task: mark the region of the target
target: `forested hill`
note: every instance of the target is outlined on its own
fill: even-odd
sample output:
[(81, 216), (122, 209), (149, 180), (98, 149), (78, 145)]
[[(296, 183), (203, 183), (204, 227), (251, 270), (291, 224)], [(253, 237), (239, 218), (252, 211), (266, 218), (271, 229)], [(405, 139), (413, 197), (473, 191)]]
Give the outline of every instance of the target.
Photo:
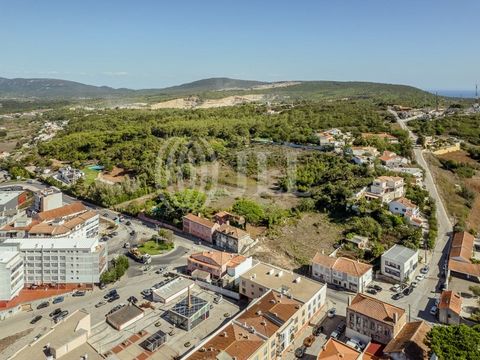
[(432, 94), (414, 87), (402, 85), (362, 82), (312, 81), (303, 81), (271, 83), (249, 80), (241, 80), (226, 78), (213, 78), (200, 80), (176, 86), (160, 89), (144, 89), (140, 90), (122, 89), (116, 89), (105, 86), (94, 86), (66, 80), (50, 79), (25, 79), (21, 78), (13, 79), (0, 78), (0, 99), (14, 98), (19, 99), (41, 99), (60, 100), (95, 99), (112, 99), (141, 100), (146, 102), (196, 95), (206, 98), (218, 98), (223, 96), (249, 94), (271, 94), (290, 99), (307, 99), (311, 100), (349, 98), (370, 98), (379, 101), (393, 102), (398, 101), (431, 102), (433, 98)]

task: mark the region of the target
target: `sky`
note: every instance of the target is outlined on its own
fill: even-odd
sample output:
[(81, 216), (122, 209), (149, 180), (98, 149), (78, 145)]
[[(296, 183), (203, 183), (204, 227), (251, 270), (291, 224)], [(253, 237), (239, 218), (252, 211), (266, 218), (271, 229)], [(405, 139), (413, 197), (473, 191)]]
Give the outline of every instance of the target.
[(67, 79), (95, 85), (135, 88), (158, 88), (211, 77), (227, 77), (261, 81), (310, 80), (365, 81), (406, 84), (425, 89), (443, 89), (460, 90), (473, 89), (476, 82), (480, 82), (480, 0), (406, 0), (396, 1), (374, 0), (236, 0), (186, 0), (178, 1), (116, 0), (46, 1), (0, 0), (0, 77), (41, 77)]

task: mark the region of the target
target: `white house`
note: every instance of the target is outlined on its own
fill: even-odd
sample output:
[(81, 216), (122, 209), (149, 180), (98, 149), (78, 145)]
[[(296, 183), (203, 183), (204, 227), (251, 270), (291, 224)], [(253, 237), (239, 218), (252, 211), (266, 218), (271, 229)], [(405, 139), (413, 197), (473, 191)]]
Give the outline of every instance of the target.
[(336, 258), (317, 253), (312, 261), (312, 277), (316, 280), (340, 286), (352, 291), (361, 292), (365, 290), (368, 285), (372, 280), (372, 266), (364, 263), (343, 257)]
[(399, 198), (394, 200), (389, 203), (389, 210), (394, 214), (399, 214), (404, 216), (408, 213), (411, 213), (411, 215), (416, 216), (419, 214), (419, 210), (418, 206), (405, 197), (401, 197)]
[(390, 168), (395, 168), (403, 165), (407, 165), (409, 162), (409, 160), (396, 154), (396, 153), (388, 151), (384, 151), (382, 155), (379, 158), (383, 165)]
[(419, 259), (419, 254), (418, 250), (415, 250), (396, 244), (387, 251), (381, 256), (381, 273), (386, 276), (394, 279), (400, 282), (402, 282), (409, 279), (411, 274), (413, 274), (418, 264)]
[(404, 185), (404, 181), (402, 177), (392, 176), (380, 176), (374, 180), (368, 191), (363, 194), (367, 200), (378, 199), (384, 203), (388, 203), (397, 198), (404, 196), (405, 192)]

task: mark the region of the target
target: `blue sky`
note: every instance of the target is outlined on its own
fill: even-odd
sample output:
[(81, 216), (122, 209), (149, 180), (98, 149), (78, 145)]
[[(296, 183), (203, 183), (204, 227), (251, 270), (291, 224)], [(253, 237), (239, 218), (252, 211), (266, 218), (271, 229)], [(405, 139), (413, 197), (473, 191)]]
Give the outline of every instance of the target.
[(406, 0), (396, 1), (374, 0), (289, 0), (239, 0), (126, 1), (120, 0), (44, 1), (0, 0), (0, 77), (44, 77), (68, 79), (91, 84), (118, 87), (145, 88), (162, 87), (209, 77), (222, 76), (270, 81), (289, 80), (359, 80), (407, 84), (426, 89), (471, 89), (480, 78), (480, 0)]

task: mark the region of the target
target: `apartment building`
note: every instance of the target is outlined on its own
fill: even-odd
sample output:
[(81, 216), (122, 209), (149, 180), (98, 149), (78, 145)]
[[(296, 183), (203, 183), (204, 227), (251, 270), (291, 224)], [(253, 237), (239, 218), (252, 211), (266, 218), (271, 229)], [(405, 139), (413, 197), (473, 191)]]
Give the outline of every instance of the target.
[(40, 212), (31, 217), (19, 217), (16, 220), (0, 229), (0, 238), (71, 238), (90, 238), (97, 237), (99, 232), (99, 216), (97, 212), (87, 209), (81, 202), (76, 202), (46, 211)]
[(281, 358), (292, 345), (295, 338), (302, 326), (302, 302), (274, 290), (269, 290), (253, 302), (239, 315), (194, 349), (191, 353), (185, 357), (189, 360), (215, 360), (220, 359), (265, 360)]
[(57, 208), (62, 207), (63, 203), (63, 197), (62, 192), (55, 188), (50, 187), (37, 192), (34, 195), (34, 204), (33, 208), (35, 212), (42, 212), (50, 210)]
[(404, 309), (392, 305), (381, 301), (375, 298), (359, 293), (351, 301), (347, 308), (346, 321), (346, 336), (350, 338), (355, 338), (360, 340), (366, 344), (373, 340), (383, 344), (386, 344), (396, 337), (406, 323), (406, 314)]
[(397, 198), (403, 197), (405, 193), (404, 184), (403, 178), (394, 176), (380, 176), (374, 180), (368, 191), (364, 194), (366, 199), (371, 200), (378, 199), (384, 203), (388, 203), (392, 201)]
[(312, 260), (312, 276), (315, 280), (339, 286), (355, 292), (363, 292), (372, 280), (373, 275), (372, 266), (364, 263), (343, 257), (337, 258), (317, 253)]
[(11, 251), (0, 248), (0, 301), (8, 301), (17, 296), (24, 285), (24, 268), (23, 259), (17, 251)]
[(18, 238), (14, 239), (7, 239), (2, 243), (0, 248), (7, 251), (18, 252), (23, 260), (24, 276), (24, 281), (25, 285), (38, 284), (91, 284), (99, 282), (101, 273), (105, 271), (107, 267), (107, 252), (106, 243), (99, 243), (98, 238)]
[(16, 214), (20, 205), (24, 203), (26, 199), (26, 193), (23, 191), (0, 191), (0, 216), (12, 216)]
[(267, 264), (259, 262), (241, 276), (240, 277), (239, 293), (248, 299), (252, 300), (261, 297), (270, 290), (274, 290), (294, 299), (301, 302), (301, 309), (300, 327), (305, 326), (308, 322), (324, 305), (326, 301), (326, 284), (310, 279), (286, 270)]
[(400, 282), (410, 278), (418, 265), (419, 258), (419, 254), (418, 250), (415, 250), (396, 244), (381, 255), (381, 273), (385, 276), (392, 278)]

